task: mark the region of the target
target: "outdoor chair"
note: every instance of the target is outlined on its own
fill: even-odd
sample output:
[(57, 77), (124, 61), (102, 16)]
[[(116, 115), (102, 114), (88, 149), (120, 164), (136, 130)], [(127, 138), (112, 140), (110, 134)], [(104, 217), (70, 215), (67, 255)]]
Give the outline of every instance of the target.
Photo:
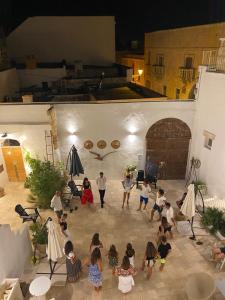
[[(15, 207), (15, 211), (17, 212), (21, 219), (22, 219), (23, 223), (27, 221), (33, 221), (33, 224), (34, 222), (35, 224), (38, 217), (42, 218), (41, 217), (39, 213), (37, 208), (24, 208), (19, 204), (18, 203)], [(29, 213), (25, 210), (33, 210), (33, 213)]]

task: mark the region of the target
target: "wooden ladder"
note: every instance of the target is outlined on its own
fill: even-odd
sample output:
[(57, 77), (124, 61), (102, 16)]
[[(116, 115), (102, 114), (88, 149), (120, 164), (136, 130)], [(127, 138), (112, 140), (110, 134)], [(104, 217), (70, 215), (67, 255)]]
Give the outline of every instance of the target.
[(45, 139), (46, 153), (46, 157), (47, 161), (53, 162), (52, 163), (54, 166), (54, 155), (53, 138), (51, 129), (50, 131), (45, 130)]

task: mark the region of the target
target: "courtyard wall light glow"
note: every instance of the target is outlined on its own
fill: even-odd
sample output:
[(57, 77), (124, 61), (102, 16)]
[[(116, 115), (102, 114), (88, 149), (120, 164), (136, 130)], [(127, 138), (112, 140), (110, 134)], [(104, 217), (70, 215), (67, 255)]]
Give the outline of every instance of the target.
[(140, 77), (143, 73), (143, 70), (142, 69), (138, 69), (138, 74)]

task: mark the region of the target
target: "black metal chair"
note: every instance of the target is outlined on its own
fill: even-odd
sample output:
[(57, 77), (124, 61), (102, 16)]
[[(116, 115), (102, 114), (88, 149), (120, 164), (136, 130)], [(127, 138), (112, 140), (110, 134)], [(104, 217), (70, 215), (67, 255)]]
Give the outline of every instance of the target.
[[(15, 212), (19, 215), (23, 222), (23, 223), (27, 221), (33, 221), (33, 224), (34, 222), (35, 224), (38, 217), (42, 218), (41, 217), (39, 213), (37, 208), (24, 208), (19, 204), (18, 203), (15, 207)], [(31, 213), (26, 212), (26, 210), (27, 210), (32, 210), (35, 212)]]
[[(144, 170), (139, 170), (138, 173), (136, 180), (136, 188), (139, 188), (139, 184), (143, 184), (145, 178), (144, 177)], [(157, 176), (147, 176), (146, 178), (151, 185), (154, 185), (155, 190), (157, 187)]]

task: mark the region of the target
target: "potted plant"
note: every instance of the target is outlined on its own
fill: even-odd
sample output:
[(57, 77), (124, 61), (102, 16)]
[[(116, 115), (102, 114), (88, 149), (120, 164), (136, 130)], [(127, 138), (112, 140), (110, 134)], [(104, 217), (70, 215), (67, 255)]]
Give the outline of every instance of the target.
[(33, 199), (40, 208), (49, 208), (51, 200), (56, 190), (62, 191), (66, 185), (66, 179), (64, 175), (63, 176), (59, 166), (54, 166), (51, 162), (47, 161), (42, 161), (38, 159), (31, 158), (29, 154), (26, 155), (26, 160), (30, 167), (31, 171), (25, 182), (25, 187), (29, 188), (33, 196)]
[(193, 182), (195, 189), (195, 193), (196, 195), (199, 190), (202, 194), (206, 194), (207, 190), (207, 187), (205, 183), (199, 180), (195, 180), (197, 181), (193, 181)]
[(46, 247), (48, 240), (48, 234), (47, 229), (44, 225), (44, 228), (40, 222), (36, 222), (31, 225), (30, 228), (32, 235), (32, 240), (34, 247), (34, 248), (38, 250), (40, 254), (40, 256), (45, 256), (46, 254)]
[(201, 219), (203, 225), (207, 227), (211, 233), (216, 234), (220, 239), (224, 239), (225, 235), (225, 217), (224, 212), (216, 208), (210, 208), (207, 208)]

